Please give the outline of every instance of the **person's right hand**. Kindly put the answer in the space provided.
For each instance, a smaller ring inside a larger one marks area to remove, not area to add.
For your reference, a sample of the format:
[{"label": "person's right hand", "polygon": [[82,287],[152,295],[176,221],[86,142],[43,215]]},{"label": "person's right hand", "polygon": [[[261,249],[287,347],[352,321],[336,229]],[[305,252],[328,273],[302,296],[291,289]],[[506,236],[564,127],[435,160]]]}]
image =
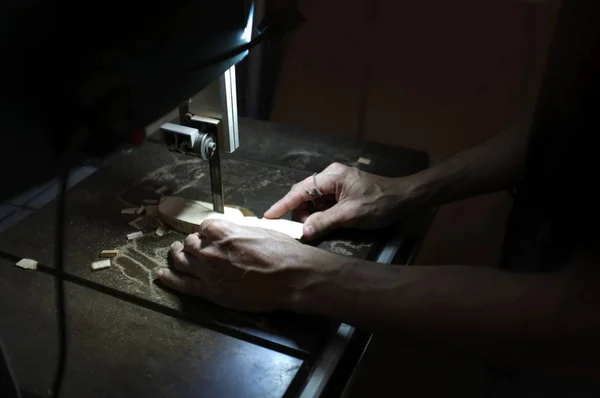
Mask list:
[{"label": "person's right hand", "polygon": [[399,216],[416,202],[415,187],[407,178],[388,178],[364,172],[356,168],[350,167],[337,163],[333,163],[320,173],[316,175],[316,184],[325,196],[316,200],[317,208],[313,206],[308,192],[313,188],[313,176],[309,177],[299,183],[295,184],[287,195],[274,204],[264,213],[264,218],[279,218],[289,211],[294,211],[294,218],[304,222],[303,232],[304,238],[309,240],[341,227],[364,228],[378,228],[392,224],[398,220]]}]

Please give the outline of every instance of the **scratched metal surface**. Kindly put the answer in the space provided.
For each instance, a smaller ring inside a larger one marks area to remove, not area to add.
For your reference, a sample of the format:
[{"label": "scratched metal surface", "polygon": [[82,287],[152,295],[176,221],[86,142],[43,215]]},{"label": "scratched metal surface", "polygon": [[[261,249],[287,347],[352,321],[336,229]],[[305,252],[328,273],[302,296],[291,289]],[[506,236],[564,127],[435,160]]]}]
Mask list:
[{"label": "scratched metal surface", "polygon": [[[88,397],[282,397],[302,363],[301,360],[143,308],[67,282],[66,295],[68,305],[70,346],[63,396],[75,398]],[[24,397],[46,397],[55,372],[57,347],[53,278],[40,272],[20,270],[11,263],[0,259],[0,311],[3,320],[0,324],[0,334]]]},{"label": "scratched metal surface", "polygon": [[[340,136],[312,131],[293,126],[240,118],[240,147],[235,153],[236,157],[283,167],[310,172],[319,172],[333,162],[337,162],[356,167],[368,172],[391,177],[399,177],[411,174],[428,166],[429,158],[426,152],[372,142],[364,141],[346,136]],[[369,165],[362,164],[357,161],[361,157],[371,160]]]},{"label": "scratched metal surface", "polygon": [[[160,237],[151,234],[137,240],[127,241],[126,234],[136,231],[127,223],[136,217],[119,214],[122,208],[140,204],[142,200],[158,197],[154,192],[157,188],[168,186],[167,194],[175,194],[210,201],[208,164],[198,159],[171,153],[150,142],[137,150],[115,156],[96,173],[76,186],[68,195],[68,219],[67,223],[68,255],[65,267],[66,272],[195,316],[204,316],[206,321],[225,325],[303,352],[308,352],[320,340],[322,331],[330,325],[324,320],[280,314],[273,316],[251,315],[220,309],[202,300],[185,298],[166,290],[154,283],[154,273],[157,268],[167,266],[167,252],[172,241],[184,239],[184,235],[171,231]],[[228,159],[222,161],[226,202],[243,206],[260,213],[275,199],[285,193],[302,174]],[[52,266],[54,218],[54,205],[51,204],[30,216],[2,236],[0,249],[20,257],[29,257]],[[110,269],[91,273],[90,263],[98,259],[98,255],[102,249],[118,249],[120,253]]]}]

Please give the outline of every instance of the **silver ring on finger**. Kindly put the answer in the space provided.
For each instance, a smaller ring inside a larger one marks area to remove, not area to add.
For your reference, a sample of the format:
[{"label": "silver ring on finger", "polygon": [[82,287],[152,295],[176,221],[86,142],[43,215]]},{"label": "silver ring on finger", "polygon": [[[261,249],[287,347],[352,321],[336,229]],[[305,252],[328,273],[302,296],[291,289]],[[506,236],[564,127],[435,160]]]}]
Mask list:
[{"label": "silver ring on finger", "polygon": [[304,189],[306,193],[309,197],[314,206],[315,203],[315,199],[317,199],[323,196],[323,192],[318,188],[316,179],[317,173],[314,173],[312,176],[313,187],[309,190],[305,188]]}]

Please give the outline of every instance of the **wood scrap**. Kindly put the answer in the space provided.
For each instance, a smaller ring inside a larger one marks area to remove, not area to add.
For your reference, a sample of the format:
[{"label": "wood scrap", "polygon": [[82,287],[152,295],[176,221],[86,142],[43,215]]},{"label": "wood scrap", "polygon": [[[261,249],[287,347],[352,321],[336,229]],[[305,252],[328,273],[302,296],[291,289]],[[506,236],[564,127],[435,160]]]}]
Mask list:
[{"label": "wood scrap", "polygon": [[95,271],[108,268],[111,266],[111,260],[109,259],[104,259],[106,260],[102,260],[94,262],[91,264],[91,268],[94,272]]},{"label": "wood scrap", "polygon": [[29,270],[36,270],[37,268],[38,262],[35,260],[26,258],[22,258],[24,259],[19,260],[15,265],[21,268]]},{"label": "wood scrap", "polygon": [[232,220],[241,225],[267,229],[279,232],[287,235],[295,239],[301,239],[303,235],[303,223],[293,221],[284,219],[271,219],[251,217],[245,217],[244,219],[238,220]]},{"label": "wood scrap", "polygon": [[136,210],[135,214],[139,215],[143,213],[145,209],[145,206],[141,205],[143,206],[141,206]]},{"label": "wood scrap", "polygon": [[161,226],[160,226],[156,229],[155,233],[157,236],[162,237],[166,231],[166,229]]},{"label": "wood scrap", "polygon": [[127,234],[127,239],[130,240],[137,239],[144,236],[144,234],[142,231],[138,231],[133,233]]},{"label": "wood scrap", "polygon": [[358,161],[356,161],[360,164],[366,165],[370,165],[371,163],[371,159],[362,157],[359,157]]},{"label": "wood scrap", "polygon": [[117,250],[102,250],[100,256],[100,257],[105,258],[113,258],[118,256],[119,251]]},{"label": "wood scrap", "polygon": [[129,214],[133,215],[138,213],[136,213],[138,209],[138,208],[126,208],[121,210],[121,214]]}]

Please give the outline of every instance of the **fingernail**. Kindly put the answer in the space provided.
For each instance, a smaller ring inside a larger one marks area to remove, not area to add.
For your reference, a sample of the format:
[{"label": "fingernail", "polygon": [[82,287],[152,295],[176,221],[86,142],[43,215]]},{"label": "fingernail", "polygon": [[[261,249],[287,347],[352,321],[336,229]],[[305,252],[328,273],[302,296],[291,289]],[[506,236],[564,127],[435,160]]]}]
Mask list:
[{"label": "fingernail", "polygon": [[158,269],[156,273],[157,275],[157,277],[161,277],[164,276],[165,272],[165,269],[163,268],[159,269]]},{"label": "fingernail", "polygon": [[170,247],[172,249],[174,249],[177,242],[173,242]]},{"label": "fingernail", "polygon": [[309,238],[313,236],[315,233],[314,227],[310,226],[312,225],[306,225],[304,229],[304,235]]}]

